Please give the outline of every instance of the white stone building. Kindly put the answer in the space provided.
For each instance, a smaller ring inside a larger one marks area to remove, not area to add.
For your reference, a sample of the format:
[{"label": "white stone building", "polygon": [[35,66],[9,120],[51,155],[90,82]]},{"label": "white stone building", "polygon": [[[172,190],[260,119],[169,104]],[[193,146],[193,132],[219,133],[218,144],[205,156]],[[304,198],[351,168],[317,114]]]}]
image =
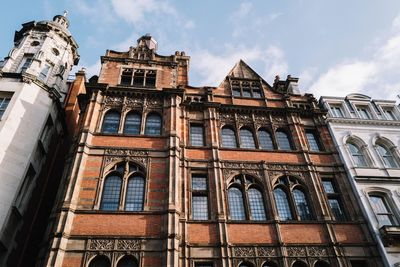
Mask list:
[{"label": "white stone building", "polygon": [[[22,29],[15,33],[14,46],[4,60],[0,62],[0,266],[8,266],[10,252],[17,247],[21,238],[17,236],[26,218],[34,218],[34,211],[27,207],[35,190],[41,190],[43,185],[38,183],[38,177],[47,175],[43,167],[50,156],[53,142],[63,134],[64,129],[63,125],[62,104],[68,90],[67,79],[71,68],[80,60],[77,51],[78,46],[68,30],[69,22],[65,14],[56,16],[50,21],[29,22],[22,24]],[[33,215],[26,216],[29,212]],[[35,203],[38,207],[41,203]]]},{"label": "white stone building", "polygon": [[371,229],[375,234],[377,242],[387,266],[400,266],[400,154],[399,150],[400,142],[400,110],[395,101],[379,100],[374,100],[367,96],[360,94],[351,94],[345,97],[321,97],[320,104],[329,111],[327,121],[341,156],[346,166],[353,189],[357,192],[365,214],[369,221]]}]

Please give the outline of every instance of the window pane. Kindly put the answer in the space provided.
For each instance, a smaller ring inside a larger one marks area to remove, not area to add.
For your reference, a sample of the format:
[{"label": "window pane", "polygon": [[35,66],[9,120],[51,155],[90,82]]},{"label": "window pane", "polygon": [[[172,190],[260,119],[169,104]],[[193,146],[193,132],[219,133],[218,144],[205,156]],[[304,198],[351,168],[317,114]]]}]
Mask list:
[{"label": "window pane", "polygon": [[243,97],[251,97],[251,93],[250,84],[247,82],[243,82],[242,85],[242,89]]},{"label": "window pane", "polygon": [[364,107],[361,107],[357,108],[357,109],[359,113],[361,118],[366,119],[371,119],[372,117],[368,109],[369,108]]},{"label": "window pane", "polygon": [[114,111],[110,111],[105,114],[103,123],[102,128],[102,132],[105,133],[118,133],[119,126],[120,120],[120,115],[118,112]]},{"label": "window pane", "polygon": [[354,144],[348,143],[349,149],[353,159],[356,166],[360,167],[364,167],[367,166],[365,158],[361,150],[356,146]]},{"label": "window pane", "polygon": [[254,188],[250,188],[248,191],[249,205],[250,203],[251,218],[254,220],[266,220],[266,217],[264,204],[262,195],[260,191]]},{"label": "window pane", "polygon": [[277,131],[276,134],[277,141],[279,149],[284,150],[290,150],[292,149],[291,146],[289,139],[286,133],[281,131]]},{"label": "window pane", "polygon": [[197,263],[196,262],[195,267],[213,267],[213,264],[211,263]]},{"label": "window pane", "polygon": [[237,85],[232,85],[232,92],[233,96],[241,96],[240,87]]},{"label": "window pane", "polygon": [[253,136],[253,134],[250,130],[246,129],[240,129],[240,135],[241,143],[241,147],[246,148],[255,148],[255,144]]},{"label": "window pane", "polygon": [[230,216],[232,220],[245,220],[245,212],[242,193],[238,188],[233,187],[228,190],[228,198],[229,206]]},{"label": "window pane", "polygon": [[116,176],[111,176],[107,177],[104,184],[102,200],[100,209],[103,210],[118,210],[120,197],[121,184],[122,182],[120,177]]},{"label": "window pane", "polygon": [[192,125],[191,123],[190,128],[190,141],[192,146],[204,146],[204,129],[202,125]]},{"label": "window pane", "polygon": [[232,148],[236,148],[237,146],[235,133],[232,129],[225,127],[224,127],[221,132],[222,136],[222,147]]},{"label": "window pane", "polygon": [[394,168],[398,166],[392,154],[389,150],[384,147],[380,145],[376,145],[378,151],[383,160],[386,167],[389,167]]},{"label": "window pane", "polygon": [[345,216],[345,215],[338,199],[333,198],[329,198],[328,201],[333,214],[335,216],[336,220],[340,221],[344,221],[346,219]]},{"label": "window pane", "polygon": [[6,110],[11,98],[1,98],[0,96],[0,119],[1,119]]},{"label": "window pane", "polygon": [[125,256],[125,257],[118,261],[117,267],[136,267],[138,266],[135,259],[132,257]]},{"label": "window pane", "polygon": [[258,133],[259,140],[259,144],[261,149],[267,149],[272,150],[274,149],[273,144],[272,138],[270,133],[264,130],[259,130]]},{"label": "window pane", "polygon": [[314,132],[310,131],[306,131],[306,135],[310,148],[311,151],[321,151],[321,149],[316,137],[316,134]]},{"label": "window pane", "polygon": [[331,106],[331,110],[334,117],[344,117],[341,107],[337,106]]},{"label": "window pane", "polygon": [[125,118],[124,133],[129,134],[140,134],[141,122],[141,115],[138,115],[140,114],[130,112],[130,113],[127,114]]},{"label": "window pane", "polygon": [[121,76],[121,80],[120,84],[125,85],[131,85],[132,81],[132,76],[133,72],[132,69],[124,69],[122,72]]},{"label": "window pane", "polygon": [[322,182],[325,192],[329,194],[330,193],[335,193],[334,187],[332,181],[327,180],[323,180]]},{"label": "window pane", "polygon": [[89,265],[89,267],[109,267],[111,266],[110,261],[106,258],[108,257],[102,256],[98,256],[92,260],[91,261]]},{"label": "window pane", "polygon": [[392,110],[390,110],[384,109],[384,113],[385,113],[387,119],[390,120],[396,120],[396,118]]},{"label": "window pane", "polygon": [[161,117],[157,114],[152,113],[154,114],[149,114],[147,118],[145,130],[145,134],[150,135],[160,135],[161,133]]},{"label": "window pane", "polygon": [[146,86],[153,87],[155,87],[156,81],[156,71],[148,71],[146,74]]},{"label": "window pane", "polygon": [[375,213],[376,214],[380,225],[393,225],[393,215],[389,209],[386,203],[386,202],[382,196],[370,196],[370,199],[372,207]]},{"label": "window pane", "polygon": [[133,83],[134,85],[143,86],[144,84],[144,70],[136,70],[134,73]]},{"label": "window pane", "polygon": [[292,218],[292,214],[289,205],[286,193],[282,190],[282,189],[278,188],[274,190],[274,196],[280,220],[291,220]]},{"label": "window pane", "polygon": [[50,70],[50,65],[45,65],[39,75],[39,79],[44,80],[45,80]]},{"label": "window pane", "polygon": [[194,176],[192,178],[192,190],[207,190],[207,179],[206,177]]},{"label": "window pane", "polygon": [[208,218],[208,200],[207,196],[203,196],[196,195],[192,196],[192,215],[193,219],[198,220],[207,220]]},{"label": "window pane", "polygon": [[299,216],[301,220],[311,220],[312,218],[306,198],[305,194],[300,190],[298,189],[294,189],[293,191],[293,195],[296,206],[296,209]]},{"label": "window pane", "polygon": [[134,176],[136,177],[131,177],[128,181],[127,191],[126,193],[125,210],[130,211],[139,211],[143,210],[144,194],[144,180],[143,178],[139,176]]}]

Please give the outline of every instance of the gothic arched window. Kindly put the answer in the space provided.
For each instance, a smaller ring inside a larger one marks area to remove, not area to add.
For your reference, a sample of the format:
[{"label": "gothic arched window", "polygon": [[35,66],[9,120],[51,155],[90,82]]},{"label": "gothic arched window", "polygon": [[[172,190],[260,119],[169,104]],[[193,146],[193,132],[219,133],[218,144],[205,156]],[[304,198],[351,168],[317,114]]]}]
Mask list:
[{"label": "gothic arched window", "polygon": [[265,262],[262,266],[263,267],[277,267],[277,264],[276,263],[271,261],[269,261]]},{"label": "gothic arched window", "polygon": [[282,130],[277,130],[276,133],[276,138],[279,150],[292,150],[292,145],[289,138],[288,134],[284,131]]},{"label": "gothic arched window", "polygon": [[390,150],[386,145],[380,143],[375,145],[379,155],[384,163],[385,166],[389,168],[397,168],[398,166],[398,164],[394,156]]},{"label": "gothic arched window", "polygon": [[240,140],[241,146],[242,148],[246,148],[255,149],[255,143],[253,133],[249,129],[245,128],[241,128],[240,131]]},{"label": "gothic arched window", "polygon": [[97,256],[89,262],[89,267],[110,267],[111,265],[110,261],[109,260],[106,256]]},{"label": "gothic arched window", "polygon": [[264,149],[273,150],[274,148],[274,147],[271,134],[267,131],[263,129],[259,129],[261,130],[258,130],[258,137],[259,145],[260,149]]},{"label": "gothic arched window", "polygon": [[147,117],[146,121],[145,130],[145,134],[148,135],[161,135],[161,117],[159,114],[155,113],[150,113]]},{"label": "gothic arched window", "polygon": [[239,175],[234,178],[229,186],[228,193],[228,200],[230,215],[231,220],[247,220],[245,219],[261,221],[266,219],[266,214],[263,195],[259,185],[256,183],[254,178],[247,175]]},{"label": "gothic arched window", "polygon": [[290,220],[294,219],[301,220],[312,220],[313,218],[307,195],[304,193],[308,190],[294,177],[286,176],[282,176],[276,181],[274,191],[274,196],[278,213],[280,220]]},{"label": "gothic arched window", "polygon": [[126,194],[125,206],[125,210],[130,211],[139,211],[143,210],[144,194],[144,189],[145,183],[144,178],[136,174],[132,175],[128,180],[128,184]]},{"label": "gothic arched window", "polygon": [[255,266],[251,263],[247,262],[244,262],[240,264],[239,267],[253,267]]},{"label": "gothic arched window", "polygon": [[297,261],[293,263],[292,267],[307,267],[308,265],[302,261]]},{"label": "gothic arched window", "polygon": [[124,129],[124,133],[127,134],[140,134],[141,126],[141,116],[139,113],[133,112],[129,112],[125,117]]},{"label": "gothic arched window", "polygon": [[138,264],[135,258],[131,256],[125,256],[117,262],[117,267],[138,267]]},{"label": "gothic arched window", "polygon": [[236,138],[235,131],[229,127],[225,126],[224,126],[221,131],[222,139],[222,147],[231,148],[235,148],[237,147],[237,143]]},{"label": "gothic arched window", "polygon": [[361,149],[357,145],[350,142],[347,143],[347,144],[352,158],[356,167],[365,167],[367,166],[367,162],[364,154]]},{"label": "gothic arched window", "polygon": [[120,121],[120,113],[114,110],[110,110],[104,115],[102,127],[102,132],[105,133],[118,133]]},{"label": "gothic arched window", "polygon": [[120,195],[122,180],[119,176],[115,175],[111,175],[107,177],[106,178],[104,184],[101,205],[100,209],[103,210],[118,210],[120,198]]},{"label": "gothic arched window", "polygon": [[314,265],[314,267],[330,267],[330,264],[324,261],[318,260],[320,261],[317,261]]}]

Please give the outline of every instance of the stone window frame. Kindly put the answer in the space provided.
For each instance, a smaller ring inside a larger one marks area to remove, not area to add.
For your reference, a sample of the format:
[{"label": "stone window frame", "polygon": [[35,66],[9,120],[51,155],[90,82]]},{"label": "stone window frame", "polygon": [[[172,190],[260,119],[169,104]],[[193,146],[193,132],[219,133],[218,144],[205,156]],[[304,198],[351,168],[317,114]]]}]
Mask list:
[{"label": "stone window frame", "polygon": [[[353,103],[355,106],[355,110],[358,119],[367,120],[372,120],[376,119],[376,115],[371,106],[369,103],[354,103],[353,101]],[[364,110],[363,109],[365,110],[368,118],[364,118],[361,113],[360,110]]]},{"label": "stone window frame", "polygon": [[[279,127],[275,129],[274,134],[274,138],[277,145],[277,150],[284,151],[293,151],[296,150],[295,143],[294,145],[292,134],[291,136],[289,129],[288,131],[287,127]],[[277,136],[276,136],[278,131],[283,133],[286,134],[290,148],[289,150],[288,149],[284,149],[280,148],[280,144],[279,144]]]},{"label": "stone window frame", "polygon": [[[350,159],[351,163],[354,168],[374,168],[375,164],[369,151],[368,146],[361,138],[352,134],[348,134],[350,135],[345,136],[343,140],[345,150]],[[357,166],[355,160],[354,160],[352,152],[351,152],[348,144],[351,144],[356,146],[361,152],[364,157],[365,163],[366,161],[366,166]]]},{"label": "stone window frame", "polygon": [[[327,201],[326,200],[327,205],[329,208],[331,216],[334,220],[340,222],[344,222],[348,221],[349,215],[345,209],[343,204],[344,202],[343,198],[343,194],[341,192],[339,184],[338,184],[333,176],[331,176],[323,175],[320,180],[321,180],[321,185],[323,189],[323,192],[325,196]],[[338,219],[335,215],[329,203],[330,198],[331,199],[336,199],[338,202],[341,209],[343,213],[344,218]],[[333,188],[333,192],[328,192],[325,190],[325,186],[323,184],[324,181],[327,181],[331,183]]]},{"label": "stone window frame", "polygon": [[[379,134],[378,134],[373,138],[372,142],[375,152],[380,160],[381,164],[386,168],[393,169],[391,168],[396,169],[400,168],[400,153],[395,145],[392,141],[385,137],[383,137]],[[391,153],[391,155],[396,166],[387,166],[382,156],[378,150],[378,145],[381,146]]]},{"label": "stone window frame", "polygon": [[[122,212],[133,213],[142,212],[146,210],[147,197],[148,183],[148,176],[147,169],[141,164],[137,162],[130,160],[120,159],[122,160],[114,161],[109,164],[104,168],[103,173],[99,178],[96,197],[95,202],[94,209],[103,212]],[[121,178],[121,185],[119,201],[118,210],[102,210],[101,205],[103,197],[104,189],[104,185],[107,178],[114,173],[117,173],[117,168],[121,163],[125,163],[123,174],[118,176]],[[142,210],[138,211],[129,211],[125,210],[126,202],[126,196],[128,187],[128,183],[130,178],[135,173],[139,173],[144,180],[143,197]],[[137,171],[131,172],[129,170],[129,165],[131,164],[137,166]]]},{"label": "stone window frame", "polygon": [[[235,78],[231,78],[230,76],[229,80],[229,84],[231,92],[231,97],[234,98],[238,98],[259,99],[264,99],[265,97],[265,93],[264,93],[262,81],[259,79],[246,79],[240,78],[242,79]],[[233,85],[236,85],[239,90],[239,95],[234,94]],[[250,96],[244,96],[244,92],[243,88],[250,88],[247,91],[249,92]],[[243,83],[249,83],[249,87],[243,87]],[[255,97],[255,91],[259,91],[259,97]],[[251,86],[254,84],[258,84],[260,86]]]},{"label": "stone window frame", "polygon": [[[206,129],[205,124],[203,121],[189,120],[188,125],[189,126],[188,129],[189,129],[188,134],[188,139],[189,143],[188,145],[192,147],[205,147],[207,146]],[[202,127],[203,131],[203,134],[202,145],[200,145],[192,144],[192,140],[191,129],[192,126],[198,126]]]},{"label": "stone window frame", "polygon": [[[315,221],[316,219],[315,207],[313,207],[312,202],[311,194],[308,189],[304,182],[299,177],[292,175],[282,175],[277,177],[273,185],[272,189],[274,194],[275,189],[279,188],[285,192],[290,211],[292,216],[292,220],[280,220],[279,215],[278,207],[276,206],[275,195],[274,198],[274,204],[277,212],[278,220],[283,222],[292,221],[298,221],[302,222],[307,221]],[[297,189],[300,190],[305,196],[311,219],[301,219],[300,215],[296,207],[296,203],[295,198],[293,195],[293,191]],[[280,180],[285,178],[286,182],[282,183],[281,184]],[[292,182],[294,178],[295,182]]]},{"label": "stone window frame", "polygon": [[[351,111],[349,107],[349,103],[346,104],[345,100],[326,100],[325,104],[329,114],[331,118],[351,118],[351,113],[355,113]],[[341,109],[343,116],[344,117],[339,117],[335,116],[334,112],[332,111],[332,107],[338,107]]]},{"label": "stone window frame", "polygon": [[[322,152],[326,151],[326,149],[323,144],[321,136],[321,134],[318,130],[317,128],[304,127],[304,134],[306,142],[307,140],[307,145],[310,152]],[[310,141],[307,135],[308,133],[312,134],[317,145],[318,146],[318,150],[315,150],[311,148]]]},{"label": "stone window frame", "polygon": [[[127,109],[123,110],[119,107],[106,107],[102,112],[97,129],[97,133],[105,135],[114,135],[137,136],[152,136],[150,137],[162,136],[164,133],[162,110],[157,109],[153,109],[145,111],[141,109],[137,108]],[[105,116],[108,112],[114,110],[120,114],[120,120],[118,129],[118,133],[104,133],[102,129],[103,129],[103,125]],[[131,112],[135,112],[141,115],[141,125],[139,134],[134,134],[124,133],[126,115]],[[157,114],[161,118],[160,127],[160,135],[151,135],[145,134],[145,129],[147,121],[148,114]]]},{"label": "stone window frame", "polygon": [[[13,96],[14,92],[11,92],[4,91],[0,92],[0,109],[2,112],[0,115],[0,121],[4,120],[8,115],[10,111],[12,102],[13,100]],[[7,104],[4,104],[5,103]]]},{"label": "stone window frame", "polygon": [[[120,72],[119,74],[118,85],[121,86],[136,86],[150,88],[156,88],[158,79],[158,73],[157,69],[153,68],[138,68],[126,66],[121,66]],[[128,69],[132,70],[131,79],[130,84],[122,84],[122,78],[124,70],[126,70]],[[134,81],[135,71],[142,71],[144,72],[143,81],[142,85],[136,84],[132,81]],[[150,85],[150,86],[146,84],[147,80],[147,73],[151,72],[155,72],[154,85]]]},{"label": "stone window frame", "polygon": [[398,225],[400,222],[400,211],[397,206],[393,198],[393,194],[391,190],[385,188],[379,187],[370,187],[363,190],[367,198],[368,202],[368,206],[375,219],[375,225],[379,228],[383,226],[385,226],[380,224],[378,217],[373,207],[370,199],[371,195],[382,197],[393,219],[393,225]]},{"label": "stone window frame", "polygon": [[[191,172],[190,179],[190,204],[191,202],[190,209],[190,218],[191,220],[200,221],[205,221],[210,220],[211,213],[210,200],[210,180],[208,175],[207,172],[203,171],[195,171],[195,170]],[[194,219],[193,216],[193,197],[196,196],[203,196],[207,197],[207,219]],[[193,186],[192,181],[193,181],[193,177],[204,177],[206,180],[206,189],[204,190],[193,190]]]},{"label": "stone window frame", "polygon": [[[268,217],[267,203],[267,199],[262,181],[257,177],[251,174],[247,174],[245,171],[240,173],[236,174],[228,180],[226,184],[225,195],[226,199],[225,202],[227,206],[227,216],[229,221],[239,222],[241,221],[264,222],[270,220]],[[230,211],[230,207],[228,193],[229,195],[229,189],[233,187],[239,189],[242,194],[242,198],[244,209],[245,220],[239,220],[231,219]],[[265,220],[256,220],[252,218],[251,211],[250,203],[249,199],[248,192],[252,188],[257,189],[260,193],[262,197],[262,202],[265,216]],[[251,183],[247,183],[246,176],[253,180]],[[241,183],[234,182],[236,179],[240,179]]]}]

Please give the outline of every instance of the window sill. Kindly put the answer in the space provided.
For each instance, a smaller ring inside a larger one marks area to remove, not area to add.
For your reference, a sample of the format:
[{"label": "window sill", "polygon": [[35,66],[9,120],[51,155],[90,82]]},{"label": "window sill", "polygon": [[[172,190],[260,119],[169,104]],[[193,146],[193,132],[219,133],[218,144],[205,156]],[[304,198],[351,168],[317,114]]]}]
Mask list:
[{"label": "window sill", "polygon": [[150,138],[148,137],[155,138],[164,138],[168,136],[164,135],[152,135],[138,134],[134,134],[116,133],[110,133],[96,132],[92,134],[95,136],[108,136],[123,137],[127,137],[144,138]]},{"label": "window sill", "polygon": [[190,145],[185,147],[188,149],[200,149],[204,150],[206,149],[210,149],[213,147],[209,146],[196,146]]},{"label": "window sill", "polygon": [[92,209],[90,210],[76,210],[75,213],[78,214],[100,214],[119,215],[160,215],[168,213],[165,211],[151,211],[147,210],[139,211],[128,211],[122,210],[110,211],[104,210]]},{"label": "window sill", "polygon": [[239,147],[235,148],[223,147],[219,147],[219,149],[224,150],[238,150],[243,151],[260,152],[285,152],[283,153],[292,152],[290,153],[296,152],[300,152],[300,150],[285,150],[273,149],[275,150],[262,149],[254,148],[256,149],[250,148],[241,148]]}]

